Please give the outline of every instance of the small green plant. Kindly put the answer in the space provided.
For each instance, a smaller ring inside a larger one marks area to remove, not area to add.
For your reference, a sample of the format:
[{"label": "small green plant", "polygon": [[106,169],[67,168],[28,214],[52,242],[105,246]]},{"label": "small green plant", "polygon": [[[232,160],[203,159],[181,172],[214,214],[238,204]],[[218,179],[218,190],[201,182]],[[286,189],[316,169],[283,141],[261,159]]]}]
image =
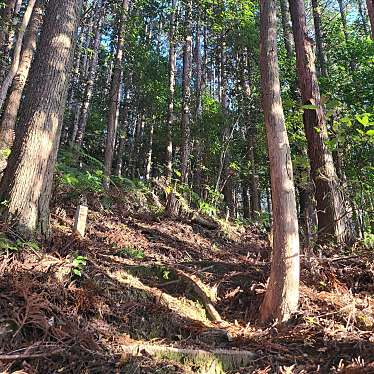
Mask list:
[{"label": "small green plant", "polygon": [[364,246],[369,249],[373,249],[374,247],[374,234],[370,233],[365,233],[363,241]]},{"label": "small green plant", "polygon": [[34,251],[39,251],[40,249],[39,244],[35,242],[31,241],[24,241],[20,239],[13,241],[9,239],[6,236],[2,235],[0,237],[0,251],[3,250],[13,252],[17,252],[21,250],[29,248],[30,249]]},{"label": "small green plant", "polygon": [[72,262],[72,266],[71,270],[73,274],[81,278],[84,267],[87,265],[87,258],[83,256],[75,256]]},{"label": "small green plant", "polygon": [[131,246],[129,246],[119,250],[117,253],[118,256],[123,257],[129,257],[135,259],[143,259],[145,256],[144,251],[135,247]]}]

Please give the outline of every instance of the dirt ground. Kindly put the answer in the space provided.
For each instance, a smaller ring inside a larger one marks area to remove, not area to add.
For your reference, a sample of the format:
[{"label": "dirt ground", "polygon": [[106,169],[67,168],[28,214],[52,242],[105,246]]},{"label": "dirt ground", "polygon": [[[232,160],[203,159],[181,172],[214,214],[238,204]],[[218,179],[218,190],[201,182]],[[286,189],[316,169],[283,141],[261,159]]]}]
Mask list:
[{"label": "dirt ground", "polygon": [[[209,229],[185,219],[175,220],[150,213],[131,214],[115,204],[109,209],[90,209],[86,238],[82,239],[71,232],[74,211],[72,207],[53,209],[53,236],[48,246],[39,249],[32,243],[22,243],[16,250],[0,249],[0,371],[7,373],[292,373],[374,373],[374,278],[373,251],[356,245],[348,251],[336,247],[316,248],[313,253],[302,257],[301,311],[284,326],[264,326],[259,322],[258,309],[263,297],[270,268],[269,264],[271,253],[266,234],[257,226],[241,227],[225,224],[217,229]],[[5,237],[15,240],[10,229]]]}]

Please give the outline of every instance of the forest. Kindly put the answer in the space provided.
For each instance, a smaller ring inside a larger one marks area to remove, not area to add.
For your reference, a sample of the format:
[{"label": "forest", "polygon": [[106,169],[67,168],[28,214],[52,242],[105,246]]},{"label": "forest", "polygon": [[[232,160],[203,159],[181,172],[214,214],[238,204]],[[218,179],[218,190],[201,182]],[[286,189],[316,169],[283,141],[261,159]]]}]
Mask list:
[{"label": "forest", "polygon": [[239,374],[374,373],[374,0],[0,0],[0,371],[5,374],[64,373],[162,373]]}]

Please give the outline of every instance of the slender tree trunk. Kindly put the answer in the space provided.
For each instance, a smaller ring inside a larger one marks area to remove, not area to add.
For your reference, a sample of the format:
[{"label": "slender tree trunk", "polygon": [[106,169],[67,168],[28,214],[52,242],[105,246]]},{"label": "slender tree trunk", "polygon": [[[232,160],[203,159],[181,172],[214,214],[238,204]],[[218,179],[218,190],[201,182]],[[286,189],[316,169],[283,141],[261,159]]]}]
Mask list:
[{"label": "slender tree trunk", "polygon": [[283,39],[288,59],[291,59],[293,54],[292,43],[292,31],[290,25],[290,21],[288,5],[287,0],[280,0],[281,19],[282,23],[283,35]]},{"label": "slender tree trunk", "polygon": [[153,118],[149,126],[149,133],[148,137],[149,137],[147,146],[148,148],[146,155],[145,175],[145,179],[148,181],[150,180],[152,165],[153,144],[154,128],[154,124],[155,118]]},{"label": "slender tree trunk", "polygon": [[190,152],[190,86],[192,71],[192,27],[191,23],[192,15],[192,0],[188,0],[186,7],[185,35],[183,51],[183,99],[181,133],[182,131],[181,156],[181,179],[182,183],[188,183],[188,175]]},{"label": "slender tree trunk", "polygon": [[311,173],[315,188],[315,196],[317,204],[318,223],[319,239],[323,240],[328,237],[339,242],[343,242],[351,240],[347,231],[343,200],[339,189],[339,185],[334,166],[332,156],[325,143],[328,138],[325,117],[321,102],[318,82],[315,69],[315,59],[312,46],[306,34],[305,12],[303,0],[290,0],[290,6],[294,37],[295,41],[297,69],[299,81],[299,87],[301,92],[303,105],[313,106],[304,110],[303,120],[308,146],[308,152],[311,168]]},{"label": "slender tree trunk", "polygon": [[371,29],[371,36],[374,41],[374,0],[366,0],[367,8],[370,21]]},{"label": "slender tree trunk", "polygon": [[78,117],[77,132],[76,136],[75,141],[79,148],[82,144],[89,114],[90,107],[92,99],[96,75],[98,64],[98,58],[101,40],[102,24],[104,13],[104,9],[102,9],[102,1],[100,0],[99,1],[96,8],[96,12],[98,12],[98,17],[95,29],[95,34],[93,44],[93,55],[89,65],[89,69],[87,75],[87,80],[85,86],[84,98],[80,109],[80,113]]},{"label": "slender tree trunk", "polygon": [[281,322],[288,320],[293,312],[297,311],[299,296],[299,274],[300,270],[298,225],[294,184],[290,150],[285,124],[281,98],[277,52],[277,29],[275,0],[260,0],[261,34],[260,60],[262,84],[263,106],[267,136],[271,176],[273,212],[273,251],[271,273],[265,297],[261,306],[261,320],[266,321],[275,319]]},{"label": "slender tree trunk", "polygon": [[365,11],[363,4],[363,0],[357,0],[358,10],[358,12],[360,16],[362,25],[365,35],[369,34],[368,33],[368,28],[366,16]]},{"label": "slender tree trunk", "polygon": [[74,50],[74,43],[82,4],[82,0],[50,0],[48,4],[40,41],[30,73],[30,78],[22,105],[19,124],[12,153],[0,184],[0,201],[7,201],[7,205],[2,205],[1,214],[2,219],[12,225],[13,230],[17,231],[24,237],[30,237],[35,236],[45,238],[49,236],[49,205],[51,194],[53,175],[62,125],[62,119],[66,100],[69,75],[72,65]]},{"label": "slender tree trunk", "polygon": [[316,42],[317,52],[317,59],[320,72],[321,76],[327,76],[326,59],[324,51],[323,40],[322,30],[321,13],[321,9],[319,4],[319,0],[312,0],[312,6],[314,25]]},{"label": "slender tree trunk", "polygon": [[16,44],[14,49],[12,62],[9,70],[2,83],[0,90],[0,111],[2,108],[5,100],[7,96],[8,91],[18,70],[20,59],[23,41],[24,36],[33,12],[34,7],[36,0],[30,0],[27,7],[18,31]]},{"label": "slender tree trunk", "polygon": [[343,28],[343,31],[346,43],[348,43],[349,38],[348,37],[348,33],[346,16],[344,7],[343,0],[338,0],[340,14]]},{"label": "slender tree trunk", "polygon": [[0,81],[2,81],[3,73],[3,66],[5,65],[6,55],[6,45],[8,40],[8,36],[10,31],[10,27],[12,22],[12,15],[16,4],[16,0],[6,0],[3,5],[0,9]]},{"label": "slender tree trunk", "polygon": [[119,106],[120,93],[122,74],[123,49],[124,45],[124,36],[125,22],[127,15],[129,4],[129,0],[123,0],[121,14],[119,17],[118,28],[118,36],[117,49],[113,71],[110,94],[110,106],[108,116],[107,132],[105,149],[104,166],[104,187],[109,190],[111,171],[112,173],[112,167],[115,143],[118,124]]},{"label": "slender tree trunk", "polygon": [[28,28],[26,31],[18,69],[11,86],[8,97],[5,103],[1,119],[0,127],[0,173],[3,171],[6,165],[5,157],[1,153],[3,151],[7,149],[10,150],[13,146],[16,121],[18,112],[21,102],[22,96],[36,47],[37,41],[37,36],[41,26],[44,9],[44,0],[37,0],[33,11],[31,20]]},{"label": "slender tree trunk", "polygon": [[175,87],[176,65],[176,43],[174,33],[175,35],[176,9],[176,0],[172,0],[172,8],[170,18],[169,45],[169,87],[168,108],[166,128],[166,151],[165,155],[166,173],[166,178],[169,184],[171,182],[172,174],[172,155],[173,151],[172,134],[172,130],[174,122],[174,105]]},{"label": "slender tree trunk", "polygon": [[129,121],[130,101],[129,89],[131,86],[132,76],[129,77],[127,87],[127,91],[123,108],[123,114],[121,119],[119,139],[116,168],[116,176],[122,176],[123,172],[124,160],[124,156],[127,137],[128,125]]}]

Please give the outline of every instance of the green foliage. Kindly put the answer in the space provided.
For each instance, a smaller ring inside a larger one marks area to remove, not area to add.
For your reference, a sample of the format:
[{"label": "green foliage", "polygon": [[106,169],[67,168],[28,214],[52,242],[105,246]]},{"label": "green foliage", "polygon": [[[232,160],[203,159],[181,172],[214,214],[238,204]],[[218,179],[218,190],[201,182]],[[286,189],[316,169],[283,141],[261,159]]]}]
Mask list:
[{"label": "green foliage", "polygon": [[87,264],[87,257],[78,255],[73,258],[72,263],[71,272],[76,276],[81,277],[84,269]]},{"label": "green foliage", "polygon": [[18,252],[22,250],[26,250],[29,249],[33,251],[39,251],[40,247],[38,243],[33,241],[26,241],[19,239],[15,240],[11,240],[3,234],[0,234],[0,251]]},{"label": "green foliage", "polygon": [[145,256],[145,254],[143,250],[135,247],[133,246],[129,246],[119,250],[116,254],[117,256],[122,257],[128,257],[133,259],[137,259],[139,260],[144,258]]}]

